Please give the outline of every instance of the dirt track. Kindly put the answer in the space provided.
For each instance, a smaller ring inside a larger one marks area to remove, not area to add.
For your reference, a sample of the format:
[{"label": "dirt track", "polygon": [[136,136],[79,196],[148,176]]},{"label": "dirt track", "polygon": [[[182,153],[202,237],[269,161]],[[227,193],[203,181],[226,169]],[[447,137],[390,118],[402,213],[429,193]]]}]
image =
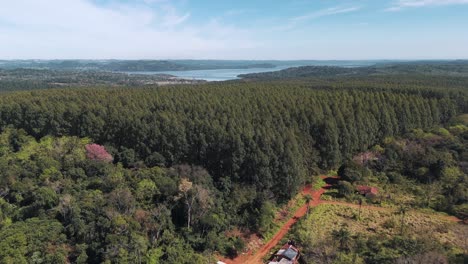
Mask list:
[{"label": "dirt track", "polygon": [[[241,255],[234,259],[226,259],[222,261],[228,264],[261,264],[264,257],[270,254],[272,250],[288,232],[291,227],[302,217],[306,214],[308,205],[306,203],[295,212],[295,213],[281,228],[271,239],[252,255],[250,251],[246,255]],[[320,204],[331,204],[344,205],[349,207],[358,208],[358,204],[336,201],[328,201],[320,200],[322,194],[331,186],[330,182],[335,181],[339,178],[335,177],[332,177],[320,176],[328,182],[326,186],[316,191],[312,190],[311,186],[309,185],[304,188],[302,192],[303,196],[308,194],[312,196],[312,200],[309,204],[310,208],[317,206]],[[379,211],[394,211],[394,209],[367,205],[363,205],[362,208]],[[452,216],[439,216],[443,219],[454,222],[460,222],[460,219]]]},{"label": "dirt track", "polygon": [[[226,259],[222,261],[228,264],[253,264],[262,263],[262,259],[267,255],[271,253],[270,252],[288,232],[291,227],[302,217],[307,213],[307,204],[303,204],[295,213],[281,228],[271,239],[252,255],[251,255],[249,251],[246,255],[241,255],[234,259]],[[308,194],[312,196],[312,200],[310,203],[311,208],[316,206],[322,202],[320,199],[321,195],[325,192],[325,188],[330,186],[329,184],[323,188],[316,191],[312,190],[311,186],[309,185],[304,188],[302,192],[303,196]]]},{"label": "dirt track", "polygon": [[[262,263],[262,259],[267,255],[271,253],[270,252],[288,232],[291,227],[302,217],[307,214],[307,204],[305,204],[296,211],[292,218],[290,218],[272,238],[270,241],[269,241],[260,249],[252,256],[242,263],[249,264],[253,264]],[[303,195],[310,194],[313,199],[310,203],[310,207],[314,207],[320,203],[320,196],[324,193],[325,189],[321,189],[317,191],[313,191],[310,186],[306,186],[302,192]]]}]

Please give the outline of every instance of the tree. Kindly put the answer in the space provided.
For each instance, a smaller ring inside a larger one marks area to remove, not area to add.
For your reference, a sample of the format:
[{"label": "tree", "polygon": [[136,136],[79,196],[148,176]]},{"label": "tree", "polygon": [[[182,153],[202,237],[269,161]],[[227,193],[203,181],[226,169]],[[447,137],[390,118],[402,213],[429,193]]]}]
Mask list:
[{"label": "tree", "polygon": [[339,181],[338,184],[338,190],[339,194],[345,197],[348,197],[354,193],[355,189],[353,185],[347,181]]},{"label": "tree", "polygon": [[137,160],[135,151],[132,149],[123,147],[121,151],[117,154],[116,158],[117,162],[121,162],[122,163],[124,167],[131,167],[136,161]]},{"label": "tree", "polygon": [[127,188],[118,188],[120,189],[116,189],[109,194],[108,199],[108,203],[118,211],[119,213],[124,214],[130,214],[134,212],[136,206],[136,202],[131,191]]},{"label": "tree", "polygon": [[349,250],[350,243],[351,239],[351,235],[349,231],[346,226],[340,226],[342,227],[338,230],[333,230],[332,233],[332,237],[338,241],[339,242],[340,250],[344,250],[345,251]]},{"label": "tree", "polygon": [[408,209],[405,205],[401,205],[398,209],[398,212],[401,216],[401,225],[400,234],[403,234],[404,222],[405,217],[408,210]]},{"label": "tree", "polygon": [[351,182],[361,181],[363,178],[363,168],[356,163],[352,161],[348,161],[339,168],[338,173],[338,174],[341,178],[343,180]]},{"label": "tree", "polygon": [[187,210],[187,228],[191,229],[193,214],[193,210],[196,205],[197,211],[196,216],[201,217],[212,207],[213,201],[209,190],[198,184],[194,184],[186,178],[182,178],[179,184],[179,194],[177,198],[179,200],[183,200],[184,203]]},{"label": "tree", "polygon": [[305,194],[307,195],[304,195],[305,202],[307,206],[307,215],[309,215],[310,207],[310,203],[312,200],[313,199],[311,195],[309,194]]},{"label": "tree", "polygon": [[362,196],[359,196],[358,200],[359,204],[359,206],[358,219],[361,219],[361,212],[363,200]]},{"label": "tree", "polygon": [[151,207],[151,206],[154,202],[154,197],[160,193],[157,186],[156,185],[152,180],[148,179],[144,179],[139,182],[138,182],[136,190],[136,196],[139,201],[143,204],[145,204]]},{"label": "tree", "polygon": [[196,198],[192,191],[193,185],[193,183],[186,178],[182,178],[179,184],[179,195],[178,199],[183,199],[185,205],[187,209],[187,228],[190,228],[191,224],[191,216],[193,205],[195,202],[195,198]]},{"label": "tree", "polygon": [[260,232],[264,233],[269,231],[271,227],[275,217],[275,209],[274,204],[269,201],[265,201],[261,207],[259,211],[259,213],[258,228]]},{"label": "tree", "polygon": [[29,263],[31,258],[41,259],[45,262],[54,263],[66,263],[65,260],[71,245],[65,244],[66,237],[63,234],[63,226],[58,222],[54,220],[42,220],[35,218],[27,219],[29,220],[17,222],[0,230],[0,263]]},{"label": "tree", "polygon": [[453,207],[453,211],[455,215],[463,221],[466,222],[468,222],[468,203],[465,203],[460,205],[456,205]]},{"label": "tree", "polygon": [[85,146],[86,150],[86,155],[88,159],[93,160],[105,162],[109,162],[108,163],[113,161],[113,157],[109,154],[103,146],[96,144],[89,144]]},{"label": "tree", "polygon": [[320,143],[321,147],[322,164],[323,168],[332,168],[338,165],[341,160],[341,155],[339,145],[339,134],[337,126],[335,119],[326,119],[321,126],[321,131],[319,135],[318,139]]},{"label": "tree", "polygon": [[164,157],[160,153],[156,152],[154,152],[154,153],[148,156],[145,161],[145,164],[150,167],[158,166],[162,167],[165,166],[166,161]]}]

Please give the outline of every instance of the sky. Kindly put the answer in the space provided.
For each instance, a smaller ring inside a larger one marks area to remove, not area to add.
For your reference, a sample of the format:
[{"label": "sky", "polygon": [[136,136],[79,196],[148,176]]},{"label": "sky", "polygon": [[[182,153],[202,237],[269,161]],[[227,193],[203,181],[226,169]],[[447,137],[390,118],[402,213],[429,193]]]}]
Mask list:
[{"label": "sky", "polygon": [[411,59],[468,59],[468,0],[243,0],[0,0],[0,59],[208,59],[291,60],[305,59],[326,60]]}]

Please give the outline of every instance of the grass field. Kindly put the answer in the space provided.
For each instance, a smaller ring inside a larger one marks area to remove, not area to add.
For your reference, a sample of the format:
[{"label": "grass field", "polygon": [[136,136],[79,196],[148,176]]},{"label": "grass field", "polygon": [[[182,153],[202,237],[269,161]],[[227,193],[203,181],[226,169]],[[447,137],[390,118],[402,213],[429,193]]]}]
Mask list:
[{"label": "grass field", "polygon": [[[428,214],[427,212],[410,210],[406,211],[404,215],[396,210],[373,210],[363,207],[359,216],[359,209],[340,205],[323,204],[314,208],[309,216],[294,227],[291,234],[303,249],[305,255],[309,254],[309,259],[319,259],[324,256],[313,256],[319,252],[331,258],[339,256],[339,244],[332,234],[342,229],[348,230],[351,242],[349,248],[345,251],[348,255],[355,251],[359,252],[362,241],[368,242],[371,238],[375,240],[375,247],[382,247],[382,249],[374,249],[381,254],[386,254],[390,259],[390,256],[399,256],[400,252],[393,248],[385,248],[386,242],[398,237],[402,237],[403,241],[418,241],[414,244],[423,243],[421,247],[433,250],[447,256],[463,256],[468,250],[468,226],[451,221],[448,217],[442,214]],[[357,252],[355,258],[359,259]]]}]

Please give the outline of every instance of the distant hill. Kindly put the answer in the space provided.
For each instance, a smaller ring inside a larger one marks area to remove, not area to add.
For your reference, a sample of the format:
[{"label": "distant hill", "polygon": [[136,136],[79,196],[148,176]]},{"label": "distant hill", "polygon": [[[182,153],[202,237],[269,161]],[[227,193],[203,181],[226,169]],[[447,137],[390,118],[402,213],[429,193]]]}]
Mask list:
[{"label": "distant hill", "polygon": [[206,82],[201,80],[187,80],[166,74],[133,74],[121,72],[114,72],[95,70],[61,70],[39,69],[12,69],[6,70],[0,69],[0,91],[29,90],[63,87],[78,87],[101,86],[133,86],[156,85],[178,84],[183,83],[188,84],[201,83]]},{"label": "distant hill", "polygon": [[250,79],[289,79],[296,78],[319,77],[329,77],[349,75],[363,75],[367,74],[376,73],[375,68],[371,67],[359,67],[351,68],[331,66],[303,66],[299,67],[295,67],[286,69],[279,71],[259,73],[245,74],[239,75],[238,77]]},{"label": "distant hill", "polygon": [[90,70],[113,71],[129,72],[150,71],[174,71],[197,70],[222,69],[237,69],[260,68],[275,68],[275,64],[258,61],[241,61],[207,60],[14,60],[8,61],[4,60],[0,62],[0,68],[7,69],[27,68],[32,69],[68,70]]},{"label": "distant hill", "polygon": [[275,79],[313,78],[323,78],[347,76],[360,76],[383,75],[438,75],[464,77],[468,77],[468,60],[458,60],[454,61],[421,61],[405,62],[379,63],[371,66],[357,67],[318,66],[309,66],[295,67],[273,72],[256,73],[239,75],[238,77],[246,79],[260,79],[264,80]]}]

